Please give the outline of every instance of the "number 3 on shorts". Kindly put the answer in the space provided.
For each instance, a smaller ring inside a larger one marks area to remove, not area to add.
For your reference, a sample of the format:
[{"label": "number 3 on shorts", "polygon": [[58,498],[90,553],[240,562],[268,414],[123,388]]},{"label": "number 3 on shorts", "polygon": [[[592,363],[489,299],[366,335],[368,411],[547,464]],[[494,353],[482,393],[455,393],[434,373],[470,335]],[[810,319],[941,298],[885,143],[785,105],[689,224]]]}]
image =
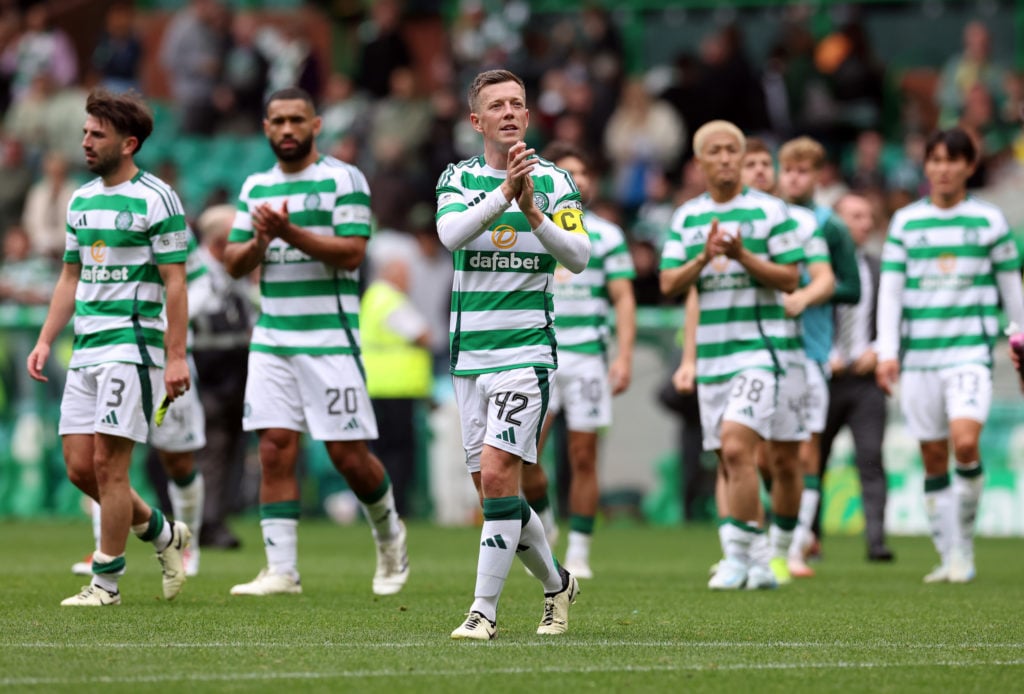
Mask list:
[{"label": "number 3 on shorts", "polygon": [[111,393],[112,399],[104,404],[109,407],[117,407],[121,405],[123,400],[123,393],[127,384],[124,380],[116,378],[112,378],[110,382],[113,386]]}]

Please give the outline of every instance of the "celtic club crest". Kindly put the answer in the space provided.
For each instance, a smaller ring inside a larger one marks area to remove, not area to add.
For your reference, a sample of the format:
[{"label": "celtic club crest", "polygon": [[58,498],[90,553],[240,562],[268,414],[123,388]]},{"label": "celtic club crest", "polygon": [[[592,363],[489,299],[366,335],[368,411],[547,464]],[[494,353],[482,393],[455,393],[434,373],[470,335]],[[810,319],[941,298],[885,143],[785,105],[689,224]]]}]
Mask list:
[{"label": "celtic club crest", "polygon": [[117,230],[124,231],[130,229],[133,225],[133,216],[131,212],[127,210],[123,210],[115,217],[115,226]]}]

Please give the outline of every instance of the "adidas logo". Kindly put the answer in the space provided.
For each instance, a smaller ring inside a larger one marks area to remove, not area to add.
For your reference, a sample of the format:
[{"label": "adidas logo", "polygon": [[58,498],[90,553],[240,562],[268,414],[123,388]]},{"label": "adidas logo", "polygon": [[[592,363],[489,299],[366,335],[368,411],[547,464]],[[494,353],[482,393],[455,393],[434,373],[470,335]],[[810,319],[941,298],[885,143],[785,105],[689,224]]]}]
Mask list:
[{"label": "adidas logo", "polygon": [[514,431],[514,427],[510,427],[505,431],[497,434],[495,438],[512,444],[516,444],[516,440]]},{"label": "adidas logo", "polygon": [[751,406],[747,406],[740,411],[740,414],[746,417],[753,418],[754,416],[754,412]]},{"label": "adidas logo", "polygon": [[119,425],[118,419],[116,415],[116,411],[112,410],[101,421],[103,423],[116,426]]},{"label": "adidas logo", "polygon": [[481,542],[481,546],[485,546],[493,548],[497,548],[503,550],[508,548],[503,537],[499,534],[498,534]]},{"label": "adidas logo", "polygon": [[595,417],[599,415],[599,411],[597,407],[594,407],[589,411],[588,416],[591,417]]},{"label": "adidas logo", "polygon": [[75,226],[79,228],[83,228],[88,226],[87,218],[85,213],[83,213],[76,222]]},{"label": "adidas logo", "polygon": [[361,428],[359,421],[354,417],[342,428],[346,431],[350,431],[357,430]]}]

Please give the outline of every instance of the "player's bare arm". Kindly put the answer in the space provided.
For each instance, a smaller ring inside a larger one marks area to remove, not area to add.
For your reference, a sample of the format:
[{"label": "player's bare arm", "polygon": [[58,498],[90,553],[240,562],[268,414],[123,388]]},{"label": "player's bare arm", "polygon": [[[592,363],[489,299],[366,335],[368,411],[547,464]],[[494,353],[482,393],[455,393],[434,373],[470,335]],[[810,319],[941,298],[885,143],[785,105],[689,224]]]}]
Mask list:
[{"label": "player's bare arm", "polygon": [[37,381],[47,382],[48,378],[44,375],[43,370],[50,353],[52,343],[72,318],[75,308],[75,297],[82,267],[81,263],[65,263],[54,290],[47,315],[36,344],[27,359],[27,369],[30,376]]},{"label": "player's bare arm", "polygon": [[615,327],[617,342],[616,358],[612,362],[609,368],[609,380],[613,395],[619,395],[629,387],[631,380],[633,352],[636,334],[636,304],[631,281],[627,279],[614,279],[607,282],[607,289],[616,317]]},{"label": "player's bare arm", "polygon": [[278,238],[314,258],[331,266],[350,271],[357,269],[364,260],[367,242],[365,237],[347,237],[325,236],[312,233],[290,222],[286,200],[280,209],[276,210],[265,204],[257,207],[253,214],[253,227],[259,233],[265,233],[271,238]]},{"label": "player's bare arm", "polygon": [[659,274],[659,282],[661,294],[671,297],[679,296],[687,292],[697,279],[701,272],[711,259],[722,252],[722,239],[717,218],[711,220],[710,230],[703,251],[680,267],[661,270]]},{"label": "player's bare arm", "polygon": [[190,387],[190,373],[186,359],[186,346],[188,319],[187,288],[186,272],[184,263],[159,264],[158,268],[166,290],[166,307],[167,323],[164,336],[165,363],[164,376],[167,397],[172,400],[184,394]]},{"label": "player's bare arm", "polygon": [[267,247],[271,239],[265,233],[261,233],[258,229],[254,229],[254,237],[248,241],[228,243],[224,252],[224,265],[229,274],[236,279],[247,275],[259,266],[263,261]]},{"label": "player's bare arm", "polygon": [[699,299],[696,287],[692,287],[688,290],[685,307],[684,332],[684,342],[680,365],[677,368],[672,377],[673,385],[678,393],[692,393],[695,389],[697,350],[697,332],[699,321]]},{"label": "player's bare arm", "polygon": [[903,294],[906,283],[906,276],[901,272],[883,271],[879,283],[878,296],[887,298],[878,302],[876,321],[878,363],[875,370],[877,384],[887,395],[891,395],[893,388],[899,379],[900,367],[899,355],[900,347],[900,332],[903,309]]},{"label": "player's bare arm", "polygon": [[795,318],[799,316],[809,307],[823,304],[830,300],[834,293],[836,284],[835,276],[830,263],[826,262],[817,262],[808,264],[808,272],[811,281],[804,287],[784,296],[783,305],[787,316]]},{"label": "player's bare arm", "polygon": [[746,269],[748,273],[762,284],[784,292],[792,292],[798,288],[799,282],[799,272],[797,264],[780,264],[765,260],[749,252],[743,245],[742,239],[738,234],[728,236],[724,246],[724,255],[737,261]]}]

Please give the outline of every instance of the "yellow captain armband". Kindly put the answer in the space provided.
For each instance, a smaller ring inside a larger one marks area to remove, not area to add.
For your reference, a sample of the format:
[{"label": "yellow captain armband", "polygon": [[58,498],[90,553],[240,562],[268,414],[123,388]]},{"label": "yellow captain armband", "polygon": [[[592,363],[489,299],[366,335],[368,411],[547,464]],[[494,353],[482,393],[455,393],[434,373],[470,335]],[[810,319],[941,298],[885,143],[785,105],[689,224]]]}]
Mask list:
[{"label": "yellow captain armband", "polygon": [[562,229],[569,232],[586,234],[587,232],[583,223],[583,212],[578,209],[569,208],[555,212],[552,217],[553,221]]}]

